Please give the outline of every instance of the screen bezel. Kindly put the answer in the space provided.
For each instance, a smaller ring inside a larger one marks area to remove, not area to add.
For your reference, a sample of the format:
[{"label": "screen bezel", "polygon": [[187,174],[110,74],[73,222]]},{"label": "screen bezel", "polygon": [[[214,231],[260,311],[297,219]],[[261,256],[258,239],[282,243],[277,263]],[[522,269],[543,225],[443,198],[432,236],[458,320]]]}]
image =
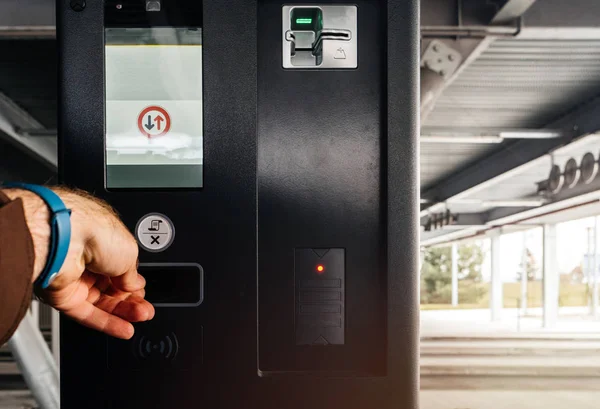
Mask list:
[{"label": "screen bezel", "polygon": [[180,28],[202,28],[202,96],[203,110],[202,115],[204,119],[205,83],[204,75],[205,69],[205,54],[203,23],[203,2],[196,0],[161,0],[161,11],[145,11],[145,0],[132,1],[106,0],[104,8],[103,57],[103,70],[104,78],[103,91],[104,113],[103,155],[104,159],[104,189],[108,192],[158,192],[181,191],[204,191],[207,169],[204,155],[206,146],[205,139],[205,125],[203,119],[202,128],[202,149],[203,155],[201,167],[202,171],[202,186],[190,187],[108,187],[108,171],[106,141],[106,46],[106,28],[150,28],[157,27]]}]

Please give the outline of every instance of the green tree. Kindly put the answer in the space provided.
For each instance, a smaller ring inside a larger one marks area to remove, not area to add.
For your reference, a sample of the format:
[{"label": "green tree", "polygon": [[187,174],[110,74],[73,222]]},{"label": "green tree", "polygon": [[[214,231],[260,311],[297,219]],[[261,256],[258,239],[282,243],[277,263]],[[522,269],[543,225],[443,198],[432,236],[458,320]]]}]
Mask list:
[{"label": "green tree", "polygon": [[422,299],[427,303],[433,303],[433,299],[438,299],[441,291],[445,286],[451,285],[451,248],[447,247],[441,247],[439,248],[432,248],[426,249],[421,270],[421,279]]},{"label": "green tree", "polygon": [[[451,247],[440,247],[438,248],[430,248],[425,251],[421,273],[421,304],[451,304],[452,258]],[[462,244],[458,248],[458,279],[466,283],[459,292],[459,298],[461,302],[475,303],[486,293],[482,288],[478,288],[476,284],[482,282],[482,266],[484,254],[479,244]]]},{"label": "green tree", "polygon": [[458,251],[459,256],[458,265],[458,276],[460,280],[470,280],[477,283],[482,282],[482,266],[484,258],[484,254],[481,246],[474,244],[466,245],[459,246]]}]

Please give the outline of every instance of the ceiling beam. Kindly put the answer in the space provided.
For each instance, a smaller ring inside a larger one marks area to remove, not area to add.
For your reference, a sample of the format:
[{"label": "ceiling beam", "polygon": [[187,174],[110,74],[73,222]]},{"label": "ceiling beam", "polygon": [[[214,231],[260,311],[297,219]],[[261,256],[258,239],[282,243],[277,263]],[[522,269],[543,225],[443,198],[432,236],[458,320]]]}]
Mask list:
[{"label": "ceiling beam", "polygon": [[442,226],[434,227],[433,225],[431,231],[438,230],[438,229],[445,230],[454,230],[469,227],[481,226],[485,226],[487,221],[484,213],[461,213],[452,215],[453,221],[449,224]]},{"label": "ceiling beam", "polygon": [[557,29],[564,28],[571,28],[598,27],[598,17],[600,14],[600,2],[593,0],[545,0],[538,1],[529,8],[525,15],[526,27],[536,28],[540,28],[544,27]]},{"label": "ceiling beam", "polygon": [[[580,182],[571,188],[563,187],[559,192],[555,193],[547,192],[545,195],[547,198],[545,206],[554,205],[561,203],[570,203],[578,200],[579,197],[589,197],[589,195],[600,195],[600,177],[596,177],[588,183],[584,183]],[[530,211],[526,208],[496,208],[488,210],[487,217],[488,223],[497,223],[509,217],[513,217],[525,211]],[[594,150],[593,154],[597,158],[598,153]],[[582,158],[576,157],[577,161]]]},{"label": "ceiling beam", "polygon": [[485,158],[450,176],[441,182],[423,191],[421,196],[428,201],[423,207],[428,207],[437,203],[449,200],[458,195],[464,196],[467,191],[478,188],[484,185],[488,186],[503,179],[504,174],[518,167],[522,166],[547,154],[561,146],[568,144],[577,137],[594,133],[600,130],[600,96],[587,104],[582,106],[545,127],[549,129],[564,130],[568,136],[560,138],[533,140],[522,139],[508,144],[500,150]]},{"label": "ceiling beam", "polygon": [[587,0],[543,0],[532,5],[525,15],[525,24],[519,36],[520,39],[562,40],[581,39],[597,40],[600,36],[600,27],[598,24],[598,17],[600,14],[600,2]]},{"label": "ceiling beam", "polygon": [[504,0],[504,3],[492,20],[490,24],[509,24],[524,15],[528,10],[535,2],[537,0]]},{"label": "ceiling beam", "polygon": [[54,38],[56,21],[55,14],[55,0],[28,0],[25,2],[22,0],[2,0],[0,3],[0,39],[12,38],[17,39],[46,38]]},{"label": "ceiling beam", "polygon": [[0,92],[0,136],[41,162],[51,170],[56,171],[58,167],[57,140],[56,136],[44,137],[29,137],[21,134],[16,130],[21,129],[37,129],[44,130],[43,126],[5,95]]},{"label": "ceiling beam", "polygon": [[436,230],[428,232],[422,232],[421,235],[420,245],[423,247],[429,247],[441,244],[450,243],[459,240],[463,240],[469,237],[476,237],[482,228],[481,226],[474,226],[459,230]]},{"label": "ceiling beam", "polygon": [[[514,212],[506,211],[508,209],[495,209],[491,212],[480,214],[479,218],[484,221],[483,225],[466,225],[461,229],[448,229],[444,228],[421,233],[421,246],[426,247],[434,245],[446,244],[467,238],[484,237],[485,234],[497,229],[506,230],[524,228],[549,223],[562,222],[597,214],[600,206],[600,190],[594,190],[571,197],[558,199],[541,207],[519,209]],[[490,217],[496,219],[490,221]]]}]

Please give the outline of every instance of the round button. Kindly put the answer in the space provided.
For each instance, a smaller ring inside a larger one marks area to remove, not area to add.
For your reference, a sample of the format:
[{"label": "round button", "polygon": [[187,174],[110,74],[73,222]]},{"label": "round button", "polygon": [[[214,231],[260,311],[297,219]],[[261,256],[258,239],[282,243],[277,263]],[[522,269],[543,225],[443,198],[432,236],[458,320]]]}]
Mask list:
[{"label": "round button", "polygon": [[172,244],[175,234],[175,230],[173,224],[169,218],[162,214],[158,213],[150,213],[141,218],[136,227],[136,234],[139,244],[146,250],[150,252],[160,252],[165,250]]}]

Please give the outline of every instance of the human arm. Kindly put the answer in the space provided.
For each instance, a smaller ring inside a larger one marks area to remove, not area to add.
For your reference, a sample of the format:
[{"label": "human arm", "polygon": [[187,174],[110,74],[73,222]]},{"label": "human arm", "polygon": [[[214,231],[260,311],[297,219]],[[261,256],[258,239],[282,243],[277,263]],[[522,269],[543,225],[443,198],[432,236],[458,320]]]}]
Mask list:
[{"label": "human arm", "polygon": [[[127,339],[133,335],[132,323],[150,319],[155,315],[152,305],[143,299],[145,282],[137,272],[138,247],[133,237],[108,205],[84,192],[60,188],[52,188],[71,211],[71,241],[66,259],[57,277],[46,291],[35,290],[39,298],[83,325],[99,330],[116,337]],[[20,320],[23,314],[22,307],[31,293],[31,285],[24,289],[23,279],[28,278],[29,284],[35,281],[47,262],[50,238],[50,210],[38,196],[31,192],[19,189],[6,189],[1,192],[11,201],[0,209],[0,310],[11,309],[12,320]],[[17,295],[13,294],[12,298],[19,298],[18,306],[8,306],[1,293],[17,286],[12,280],[16,277],[21,280]],[[13,323],[0,323],[0,344],[5,333],[15,329]],[[10,317],[5,317],[0,312],[0,320],[12,321]]]}]

